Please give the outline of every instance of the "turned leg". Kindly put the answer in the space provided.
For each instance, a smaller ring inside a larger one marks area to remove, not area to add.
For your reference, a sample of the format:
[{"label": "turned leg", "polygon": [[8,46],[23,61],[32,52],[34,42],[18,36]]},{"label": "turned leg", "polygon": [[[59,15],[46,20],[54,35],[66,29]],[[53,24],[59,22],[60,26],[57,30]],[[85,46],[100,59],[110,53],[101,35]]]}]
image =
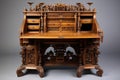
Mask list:
[{"label": "turned leg", "polygon": [[83,66],[79,66],[77,70],[77,75],[76,73],[77,77],[81,77],[83,69],[84,69]]},{"label": "turned leg", "polygon": [[94,68],[99,71],[96,72],[97,75],[101,77],[103,73],[103,71],[100,67],[100,65],[99,67],[98,65]]},{"label": "turned leg", "polygon": [[39,73],[39,75],[41,78],[44,77],[44,70],[42,66],[38,66],[37,69],[37,70]]},{"label": "turned leg", "polygon": [[20,77],[24,75],[25,74],[21,71],[25,69],[25,67],[24,66],[20,66],[17,70],[16,73],[18,77]]}]

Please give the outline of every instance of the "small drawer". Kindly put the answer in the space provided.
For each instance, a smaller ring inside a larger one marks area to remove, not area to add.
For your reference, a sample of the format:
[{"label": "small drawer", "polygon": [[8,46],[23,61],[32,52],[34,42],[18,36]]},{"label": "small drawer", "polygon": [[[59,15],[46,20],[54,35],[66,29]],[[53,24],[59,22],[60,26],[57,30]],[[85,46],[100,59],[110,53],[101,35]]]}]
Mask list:
[{"label": "small drawer", "polygon": [[27,19],[27,23],[40,23],[40,19]]},{"label": "small drawer", "polygon": [[39,30],[40,28],[40,26],[38,25],[28,25],[28,30]]},{"label": "small drawer", "polygon": [[83,23],[92,23],[92,19],[81,19],[80,22]]},{"label": "small drawer", "polygon": [[62,27],[74,27],[74,23],[62,23]]},{"label": "small drawer", "polygon": [[48,27],[60,27],[61,26],[60,23],[48,23]]}]

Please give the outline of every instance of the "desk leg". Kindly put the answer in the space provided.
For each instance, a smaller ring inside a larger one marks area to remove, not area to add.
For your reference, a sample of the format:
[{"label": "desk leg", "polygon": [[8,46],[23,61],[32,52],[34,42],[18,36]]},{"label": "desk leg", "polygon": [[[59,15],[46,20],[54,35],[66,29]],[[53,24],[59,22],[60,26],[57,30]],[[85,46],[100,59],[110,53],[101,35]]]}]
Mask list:
[{"label": "desk leg", "polygon": [[98,66],[95,66],[95,69],[99,71],[96,72],[97,75],[101,77],[103,73],[103,70],[99,67],[101,66],[96,65]]},{"label": "desk leg", "polygon": [[76,73],[77,77],[81,77],[82,73],[84,69],[83,66],[79,66],[77,70],[77,75]]},{"label": "desk leg", "polygon": [[21,66],[17,69],[16,73],[18,77],[20,77],[24,75],[25,74],[21,71],[25,69],[25,66]]},{"label": "desk leg", "polygon": [[37,69],[37,70],[39,73],[39,75],[41,78],[44,77],[44,70],[42,66],[38,66]]},{"label": "desk leg", "polygon": [[25,69],[37,70],[39,73],[39,75],[41,78],[44,77],[44,70],[42,66],[29,66],[25,65],[27,66],[20,66],[17,70],[16,72],[18,77],[20,77],[24,75],[25,74],[21,71]]},{"label": "desk leg", "polygon": [[103,71],[100,67],[99,65],[93,65],[89,66],[83,65],[85,66],[79,66],[77,70],[77,77],[81,77],[82,73],[84,69],[96,69],[97,70],[96,74],[101,77],[103,73]]}]

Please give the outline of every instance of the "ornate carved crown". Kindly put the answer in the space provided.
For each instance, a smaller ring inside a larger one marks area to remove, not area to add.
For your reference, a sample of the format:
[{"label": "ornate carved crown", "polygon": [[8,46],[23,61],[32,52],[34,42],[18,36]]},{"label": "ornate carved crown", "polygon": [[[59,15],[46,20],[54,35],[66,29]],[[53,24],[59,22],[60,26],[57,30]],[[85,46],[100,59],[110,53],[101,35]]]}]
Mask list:
[{"label": "ornate carved crown", "polygon": [[[88,10],[82,3],[76,3],[76,5],[72,5],[60,3],[53,4],[47,5],[43,4],[45,3],[41,3],[37,4],[33,9],[31,6],[33,3],[34,2],[28,2],[29,6],[30,5],[30,9],[28,10],[32,11],[86,11],[90,10],[90,7],[89,8]],[[89,1],[88,5],[91,6],[92,3],[90,2]],[[27,9],[25,9],[26,10],[27,12]],[[91,4],[90,5],[90,3],[91,3]]]}]

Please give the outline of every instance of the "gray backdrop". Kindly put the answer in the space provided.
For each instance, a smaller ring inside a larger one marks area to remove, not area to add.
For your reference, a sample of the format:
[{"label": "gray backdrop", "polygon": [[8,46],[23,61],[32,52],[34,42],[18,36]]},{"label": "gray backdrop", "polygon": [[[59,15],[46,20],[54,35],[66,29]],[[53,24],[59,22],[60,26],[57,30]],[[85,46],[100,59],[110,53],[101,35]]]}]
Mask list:
[{"label": "gray backdrop", "polygon": [[[104,42],[102,43],[100,48],[101,54],[99,57],[99,63],[102,67],[104,70],[104,72],[103,77],[99,77],[94,75],[89,74],[85,75],[84,74],[82,78],[76,78],[74,69],[64,69],[58,70],[60,69],[54,69],[49,71],[47,76],[44,78],[42,79],[53,80],[69,79],[72,80],[74,79],[79,80],[77,79],[84,80],[89,80],[87,79],[94,80],[117,80],[120,78],[119,73],[120,75],[120,70],[119,68],[120,64],[119,60],[120,54],[120,31],[119,33],[120,27],[119,28],[120,22],[120,5],[119,7],[120,0],[31,0],[30,1],[34,1],[35,5],[40,2],[44,2],[49,4],[56,3],[60,2],[70,4],[75,4],[76,2],[80,2],[84,4],[85,4],[89,1],[95,2],[94,3],[92,6],[93,9],[95,7],[97,10],[97,19],[101,28],[103,29],[104,33]],[[23,15],[22,12],[24,8],[24,7],[28,8],[27,1],[29,1],[29,0],[0,0],[0,76],[1,80],[10,80],[8,79],[14,80],[18,79],[19,80],[40,80],[39,76],[36,74],[29,74],[19,78],[17,78],[15,73],[16,69],[21,63],[21,58],[19,54],[20,49],[19,40],[19,30],[23,19]],[[88,7],[87,4],[86,7]]]}]

